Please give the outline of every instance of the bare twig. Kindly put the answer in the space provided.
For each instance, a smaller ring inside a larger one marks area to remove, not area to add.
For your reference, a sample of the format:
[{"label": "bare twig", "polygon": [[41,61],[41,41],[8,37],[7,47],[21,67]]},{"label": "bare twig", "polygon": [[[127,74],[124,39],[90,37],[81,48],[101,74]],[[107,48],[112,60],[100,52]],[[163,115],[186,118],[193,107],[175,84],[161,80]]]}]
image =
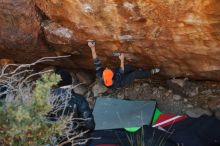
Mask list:
[{"label": "bare twig", "polygon": [[[3,76],[11,75],[14,74],[21,69],[28,68],[37,64],[44,62],[50,62],[56,60],[54,59],[65,58],[72,56],[70,55],[67,55],[65,56],[48,57],[45,57],[41,58],[34,62],[30,64],[9,64],[5,66],[2,68],[0,78]],[[13,66],[17,67],[12,71],[11,71],[8,73],[6,73],[6,70],[10,67],[12,66]]]},{"label": "bare twig", "polygon": [[[33,73],[33,70],[29,68],[37,64],[44,62],[53,61],[56,59],[69,57],[70,55],[66,56],[48,57],[41,58],[34,62],[29,64],[9,64],[1,68],[0,73],[0,87],[7,90],[0,92],[0,96],[3,95],[7,95],[5,101],[8,102],[14,102],[15,100],[19,100],[25,103],[32,102],[31,98],[33,98],[33,88],[35,85],[30,79],[35,76],[50,72],[53,70],[42,71],[42,72]],[[62,122],[63,126],[58,134],[63,137],[63,142],[59,145],[61,146],[67,143],[71,143],[73,146],[79,144],[83,144],[87,143],[91,139],[96,139],[98,138],[84,137],[90,130],[84,131],[80,131],[78,128],[83,124],[90,119],[75,118],[74,113],[68,114],[70,115],[65,115],[64,110],[68,107],[69,101],[72,97],[71,90],[85,83],[81,83],[71,88],[66,90],[66,92],[59,95],[54,95],[53,91],[48,93],[47,97],[48,101],[46,101],[52,105],[53,109],[50,113],[56,116],[55,121],[51,121],[47,120],[51,117],[48,116],[48,118],[42,117],[42,121],[46,123],[50,123],[52,124],[58,122],[56,121]],[[58,117],[58,111],[62,111],[60,115]]]}]

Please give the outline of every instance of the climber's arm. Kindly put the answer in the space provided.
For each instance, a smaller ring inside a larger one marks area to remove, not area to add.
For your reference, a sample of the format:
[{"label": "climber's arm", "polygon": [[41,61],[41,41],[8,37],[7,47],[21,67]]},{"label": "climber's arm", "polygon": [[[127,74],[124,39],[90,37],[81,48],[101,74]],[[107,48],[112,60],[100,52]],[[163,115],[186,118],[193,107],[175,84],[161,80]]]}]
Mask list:
[{"label": "climber's arm", "polygon": [[97,57],[95,46],[95,41],[88,41],[88,46],[90,47],[92,54],[93,59],[95,60]]},{"label": "climber's arm", "polygon": [[124,73],[124,68],[125,70],[124,63],[124,57],[125,59],[124,53],[121,53],[119,57],[120,61],[120,69],[121,73]]},{"label": "climber's arm", "polygon": [[94,62],[96,73],[97,78],[102,82],[102,77],[103,67],[101,62],[96,53],[95,46],[95,42],[93,41],[89,41],[88,44],[89,47],[91,48],[93,60]]}]

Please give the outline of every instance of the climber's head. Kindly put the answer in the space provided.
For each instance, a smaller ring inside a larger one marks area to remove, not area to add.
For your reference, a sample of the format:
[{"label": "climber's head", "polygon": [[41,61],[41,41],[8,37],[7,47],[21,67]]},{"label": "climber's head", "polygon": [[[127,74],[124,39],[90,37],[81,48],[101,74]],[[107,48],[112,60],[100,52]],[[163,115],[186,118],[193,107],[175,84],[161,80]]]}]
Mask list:
[{"label": "climber's head", "polygon": [[112,80],[114,75],[113,71],[110,69],[106,68],[103,72],[102,76],[104,81],[105,86],[109,87],[112,86],[113,82],[113,80]]}]

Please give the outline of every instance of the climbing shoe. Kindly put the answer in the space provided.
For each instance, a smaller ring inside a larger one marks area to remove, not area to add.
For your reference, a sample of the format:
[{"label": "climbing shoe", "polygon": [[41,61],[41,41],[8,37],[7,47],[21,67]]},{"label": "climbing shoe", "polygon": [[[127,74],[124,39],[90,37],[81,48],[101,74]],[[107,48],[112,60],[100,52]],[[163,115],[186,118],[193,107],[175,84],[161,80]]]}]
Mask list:
[{"label": "climbing shoe", "polygon": [[158,68],[154,68],[156,69],[152,69],[151,72],[153,74],[159,73],[160,71],[160,69]]}]

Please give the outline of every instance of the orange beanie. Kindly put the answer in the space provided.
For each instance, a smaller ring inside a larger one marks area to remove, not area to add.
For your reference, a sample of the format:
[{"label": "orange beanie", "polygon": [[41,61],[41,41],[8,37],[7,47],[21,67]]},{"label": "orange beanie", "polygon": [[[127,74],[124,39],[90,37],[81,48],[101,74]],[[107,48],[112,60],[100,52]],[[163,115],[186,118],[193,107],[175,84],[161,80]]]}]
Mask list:
[{"label": "orange beanie", "polygon": [[112,79],[114,75],[113,71],[110,69],[106,68],[103,72],[103,74],[102,74],[105,86],[109,87],[110,86],[113,84],[113,80]]}]

